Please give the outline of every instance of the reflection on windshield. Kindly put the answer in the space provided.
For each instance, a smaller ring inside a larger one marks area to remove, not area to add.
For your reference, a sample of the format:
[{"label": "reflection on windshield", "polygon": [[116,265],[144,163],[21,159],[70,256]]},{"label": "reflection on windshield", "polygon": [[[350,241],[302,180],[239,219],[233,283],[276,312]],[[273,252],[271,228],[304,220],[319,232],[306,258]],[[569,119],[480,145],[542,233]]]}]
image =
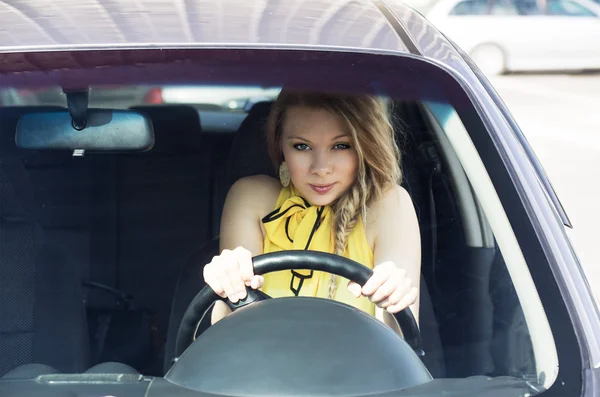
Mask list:
[{"label": "reflection on windshield", "polygon": [[[199,108],[212,108],[217,110],[244,111],[255,102],[274,99],[279,94],[280,88],[244,87],[228,86],[172,85],[166,86],[91,86],[89,93],[89,106],[100,108],[127,108],[132,106],[166,104],[186,104],[195,106]],[[66,96],[60,87],[38,89],[8,89],[0,90],[0,106],[66,106]]]}]

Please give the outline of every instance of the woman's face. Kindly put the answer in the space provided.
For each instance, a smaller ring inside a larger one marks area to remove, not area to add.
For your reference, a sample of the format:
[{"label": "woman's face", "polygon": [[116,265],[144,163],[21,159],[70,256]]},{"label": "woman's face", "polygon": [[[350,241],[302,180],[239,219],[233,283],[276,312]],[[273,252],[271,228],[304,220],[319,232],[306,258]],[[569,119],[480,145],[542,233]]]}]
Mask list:
[{"label": "woman's face", "polygon": [[358,158],[351,135],[344,127],[344,123],[340,117],[326,110],[301,106],[296,106],[288,109],[284,120],[281,141],[283,155],[290,171],[291,181],[300,195],[313,205],[321,206],[330,204],[345,193],[355,183],[358,167]]}]

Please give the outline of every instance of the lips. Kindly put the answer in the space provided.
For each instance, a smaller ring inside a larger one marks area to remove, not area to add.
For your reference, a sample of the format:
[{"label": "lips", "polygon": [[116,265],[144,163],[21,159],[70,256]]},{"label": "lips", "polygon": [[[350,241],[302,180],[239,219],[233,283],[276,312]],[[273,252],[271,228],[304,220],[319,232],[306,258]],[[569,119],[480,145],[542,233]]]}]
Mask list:
[{"label": "lips", "polygon": [[334,185],[334,183],[330,184],[326,184],[328,185],[320,184],[321,185],[310,184],[310,186],[313,190],[319,194],[325,194],[329,192]]}]

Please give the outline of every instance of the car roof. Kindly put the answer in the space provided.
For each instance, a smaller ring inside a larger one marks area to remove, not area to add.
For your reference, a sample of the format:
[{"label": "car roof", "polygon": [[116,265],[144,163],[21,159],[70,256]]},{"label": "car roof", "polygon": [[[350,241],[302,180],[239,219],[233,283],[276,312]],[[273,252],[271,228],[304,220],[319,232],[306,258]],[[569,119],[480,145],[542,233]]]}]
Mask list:
[{"label": "car roof", "polygon": [[0,2],[0,18],[2,25],[0,32],[0,53],[52,51],[86,49],[223,47],[298,48],[404,53],[420,55],[427,51],[418,42],[424,38],[428,47],[437,42],[447,43],[443,36],[417,12],[397,0],[221,0],[217,1],[203,0],[184,2],[177,0],[166,0],[158,2],[151,0],[123,1],[81,0],[76,2]]},{"label": "car roof", "polygon": [[4,50],[21,47],[90,46],[111,46],[155,44],[260,44],[264,45],[283,44],[295,44],[342,47],[377,48],[406,52],[406,47],[376,5],[370,1],[305,1],[301,0],[269,1],[230,0],[182,2],[175,0],[157,2],[148,0],[113,2],[98,0],[82,0],[77,2],[1,2],[0,10],[4,34],[0,36],[0,47]]}]

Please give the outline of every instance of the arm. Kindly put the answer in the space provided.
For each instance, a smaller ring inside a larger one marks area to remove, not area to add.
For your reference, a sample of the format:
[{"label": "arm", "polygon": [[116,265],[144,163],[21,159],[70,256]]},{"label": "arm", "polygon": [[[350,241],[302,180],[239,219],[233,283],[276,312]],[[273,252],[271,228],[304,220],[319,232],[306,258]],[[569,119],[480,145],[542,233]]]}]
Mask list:
[{"label": "arm", "polygon": [[267,200],[264,187],[260,177],[251,177],[249,178],[243,178],[235,182],[228,193],[225,202],[221,220],[220,232],[220,250],[228,249],[232,250],[238,247],[243,247],[252,253],[252,257],[261,254],[263,250],[262,233],[260,227],[260,216],[265,205],[260,201]]},{"label": "arm", "polygon": [[[379,202],[374,205],[369,214],[374,232],[374,258],[375,264],[373,276],[369,280],[362,288],[362,294],[369,297],[378,307],[378,318],[389,317],[389,313],[395,313],[409,306],[418,322],[419,306],[419,294],[421,259],[420,234],[418,222],[412,201],[406,190],[399,186],[395,186],[386,193]],[[387,315],[383,316],[386,311]]]},{"label": "arm", "polygon": [[[421,247],[419,226],[413,203],[408,193],[404,188],[398,186],[390,190],[382,200],[381,207],[381,215],[377,220],[377,231],[375,243],[375,265],[377,266],[389,261],[394,263],[397,267],[404,270],[407,276],[412,282],[412,286],[418,289],[420,285],[421,267]],[[416,300],[410,307],[417,320],[419,311],[419,298],[418,293]]]},{"label": "arm", "polygon": [[[261,217],[275,204],[279,189],[273,179],[265,176],[253,176],[237,180],[228,192],[224,206],[221,222],[220,245],[221,253],[213,258],[211,262],[205,266],[203,272],[206,283],[211,286],[218,295],[229,298],[234,303],[246,296],[246,286],[256,289],[260,288],[264,282],[263,277],[254,275],[252,261],[252,257],[261,254],[263,250],[263,240],[260,222]],[[216,301],[210,318],[213,324],[231,312],[224,302]]]}]

